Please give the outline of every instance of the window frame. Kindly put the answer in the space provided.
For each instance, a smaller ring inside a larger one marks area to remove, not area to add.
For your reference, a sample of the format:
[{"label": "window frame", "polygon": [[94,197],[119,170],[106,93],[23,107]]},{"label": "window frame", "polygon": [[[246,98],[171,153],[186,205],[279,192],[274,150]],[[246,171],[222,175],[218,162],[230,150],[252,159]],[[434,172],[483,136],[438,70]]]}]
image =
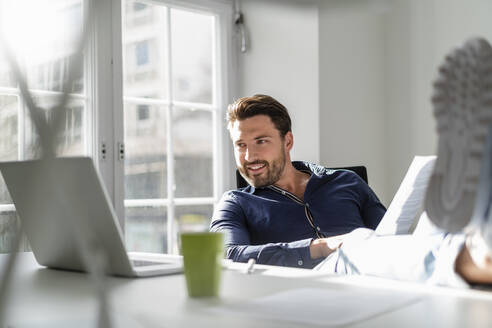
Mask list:
[{"label": "window frame", "polygon": [[[124,155],[123,68],[122,17],[122,8],[125,0],[106,0],[96,5],[97,23],[107,30],[103,34],[99,29],[97,35],[93,34],[94,48],[98,50],[93,56],[93,71],[95,84],[100,86],[93,89],[94,93],[100,92],[94,96],[96,112],[93,119],[96,133],[94,140],[94,158],[98,159],[98,167],[107,187],[121,227],[124,234],[125,228],[125,203],[132,206],[132,202],[125,201],[124,188]],[[212,105],[216,109],[212,111],[213,123],[213,155],[214,188],[212,197],[196,198],[174,198],[172,187],[174,173],[168,174],[168,192],[167,199],[156,200],[148,205],[162,205],[167,207],[167,247],[168,253],[176,253],[174,207],[181,205],[216,205],[223,192],[234,187],[234,172],[233,157],[224,118],[227,105],[233,98],[235,91],[235,80],[236,72],[234,62],[235,52],[233,46],[233,9],[231,1],[222,0],[138,0],[153,5],[163,5],[167,7],[210,14],[215,17],[215,47],[213,57],[216,74],[213,75],[214,91]],[[105,11],[111,10],[111,22],[101,20]],[[168,156],[168,171],[173,171],[172,156]],[[108,66],[111,66],[111,81],[107,80]],[[104,112],[100,108],[110,108],[113,110]],[[110,54],[107,48],[108,44],[112,46]],[[105,65],[110,60],[112,65]],[[167,149],[171,154],[173,149]],[[101,153],[105,148],[105,155]],[[180,106],[187,104],[181,102]]]}]

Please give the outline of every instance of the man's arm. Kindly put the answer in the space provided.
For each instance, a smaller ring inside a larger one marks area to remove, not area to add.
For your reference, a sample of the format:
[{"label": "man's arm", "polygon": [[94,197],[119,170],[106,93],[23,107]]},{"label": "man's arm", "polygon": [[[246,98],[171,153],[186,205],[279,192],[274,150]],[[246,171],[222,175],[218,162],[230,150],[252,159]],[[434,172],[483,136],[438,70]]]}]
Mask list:
[{"label": "man's arm", "polygon": [[370,229],[375,230],[386,212],[386,208],[380,201],[377,196],[374,192],[361,178],[360,181],[361,194],[364,198],[362,204],[361,213],[365,226]]},{"label": "man's arm", "polygon": [[[254,258],[258,264],[264,264],[297,267],[307,268],[311,268],[318,264],[328,253],[328,242],[324,240],[314,240],[311,238],[297,241],[281,243],[271,243],[260,245],[251,245],[250,236],[245,215],[239,203],[233,193],[229,192],[223,196],[217,207],[212,220],[210,230],[225,233],[225,242],[227,250],[226,257],[237,262],[247,262],[250,258]],[[330,245],[336,245],[336,243],[330,242]]]}]

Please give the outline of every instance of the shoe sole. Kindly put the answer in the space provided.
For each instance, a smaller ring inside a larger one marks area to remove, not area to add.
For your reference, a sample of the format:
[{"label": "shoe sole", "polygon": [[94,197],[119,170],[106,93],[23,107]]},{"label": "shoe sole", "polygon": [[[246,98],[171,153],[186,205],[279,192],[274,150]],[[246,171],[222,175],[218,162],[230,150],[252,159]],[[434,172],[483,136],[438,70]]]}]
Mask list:
[{"label": "shoe sole", "polygon": [[428,185],[425,202],[425,208],[428,216],[435,225],[449,232],[457,232],[462,230],[471,220],[475,207],[477,188],[480,178],[480,171],[490,125],[492,118],[492,48],[486,40],[479,38],[468,40],[462,47],[455,50],[445,58],[444,63],[440,66],[438,79],[434,84],[434,94],[432,98],[434,113],[437,122],[438,142],[438,155],[435,166]]}]

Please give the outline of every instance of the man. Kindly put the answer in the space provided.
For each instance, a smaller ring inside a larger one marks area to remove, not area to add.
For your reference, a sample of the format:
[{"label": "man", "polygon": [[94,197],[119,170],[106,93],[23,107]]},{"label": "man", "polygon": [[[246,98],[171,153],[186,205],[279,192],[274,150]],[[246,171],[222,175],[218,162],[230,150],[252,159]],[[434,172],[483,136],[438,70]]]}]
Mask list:
[{"label": "man", "polygon": [[228,108],[228,127],[233,144],[237,168],[250,185],[240,190],[228,191],[222,198],[212,219],[211,230],[226,232],[227,257],[237,261],[244,262],[253,257],[257,263],[266,264],[312,268],[330,253],[341,242],[341,238],[324,238],[330,236],[338,236],[348,233],[357,228],[366,227],[374,230],[385,213],[385,209],[369,186],[353,172],[341,170],[328,170],[323,167],[305,162],[291,162],[290,155],[294,140],[291,128],[291,121],[287,109],[272,97],[264,95],[256,95],[239,99]]},{"label": "man", "polygon": [[265,95],[256,95],[238,100],[228,108],[228,126],[234,146],[237,167],[250,186],[243,189],[225,193],[216,209],[211,225],[211,231],[221,231],[226,233],[227,257],[237,261],[245,262],[252,257],[258,263],[312,268],[319,263],[316,269],[339,274],[363,274],[402,280],[407,280],[462,287],[466,282],[492,284],[492,262],[490,251],[484,242],[479,230],[472,234],[447,234],[443,230],[433,235],[377,236],[373,231],[386,211],[371,189],[354,174],[346,171],[335,171],[304,162],[291,162],[289,153],[294,143],[287,110],[273,98]]}]

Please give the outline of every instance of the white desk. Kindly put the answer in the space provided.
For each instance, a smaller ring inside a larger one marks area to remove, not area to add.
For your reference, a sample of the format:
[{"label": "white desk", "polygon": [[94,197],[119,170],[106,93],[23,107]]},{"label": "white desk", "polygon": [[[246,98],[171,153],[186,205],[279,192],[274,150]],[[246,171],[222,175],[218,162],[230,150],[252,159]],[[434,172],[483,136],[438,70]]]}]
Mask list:
[{"label": "white desk", "polygon": [[[296,323],[229,314],[213,314],[206,309],[222,304],[240,303],[277,292],[295,288],[306,287],[323,289],[328,293],[333,290],[391,290],[395,292],[409,292],[421,296],[422,300],[399,309],[350,325],[354,327],[492,327],[492,292],[472,290],[459,290],[390,281],[376,278],[328,276],[321,276],[309,270],[280,268],[263,266],[250,276],[235,270],[244,268],[243,264],[233,264],[230,269],[224,271],[221,295],[219,299],[191,299],[187,297],[183,274],[151,278],[131,279],[110,277],[107,282],[111,289],[111,304],[113,312],[123,318],[127,318],[126,322],[129,327],[136,326],[135,322],[145,327],[310,327]],[[32,253],[23,253],[19,258],[9,300],[8,317],[7,323],[13,326],[28,321],[45,322],[48,327],[50,320],[60,320],[60,318],[90,318],[95,316],[96,304],[94,290],[86,274],[60,271],[43,268],[36,264]],[[5,255],[0,255],[0,266],[5,263]],[[303,310],[300,304],[299,311]]]}]

